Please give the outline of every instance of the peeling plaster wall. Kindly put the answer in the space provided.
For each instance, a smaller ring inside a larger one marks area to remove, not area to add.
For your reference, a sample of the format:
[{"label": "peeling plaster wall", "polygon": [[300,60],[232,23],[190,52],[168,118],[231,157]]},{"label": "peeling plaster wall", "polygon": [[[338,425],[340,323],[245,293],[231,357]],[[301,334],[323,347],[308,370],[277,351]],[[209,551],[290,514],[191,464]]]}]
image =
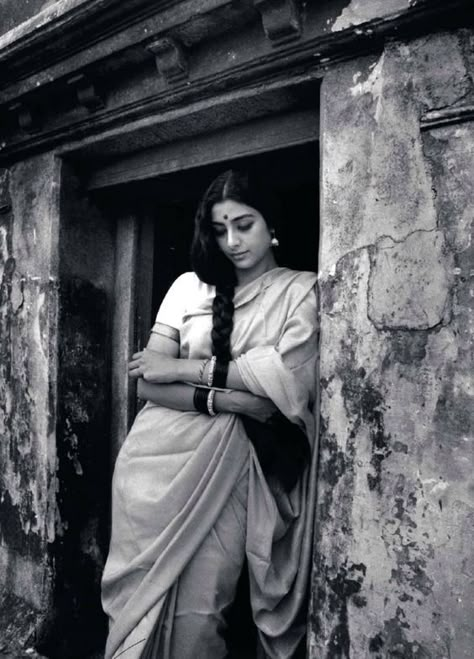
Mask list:
[{"label": "peeling plaster wall", "polygon": [[78,656],[90,656],[102,646],[107,624],[100,605],[99,585],[108,538],[108,496],[110,477],[110,414],[108,393],[110,386],[110,320],[113,286],[114,228],[112,220],[105,220],[90,202],[70,168],[49,154],[0,171],[0,504],[0,649],[19,654],[33,645],[51,659]]},{"label": "peeling plaster wall", "polygon": [[375,18],[379,18],[393,14],[408,9],[416,4],[416,0],[351,0],[334,22],[332,26],[332,31],[337,31],[361,24]]},{"label": "peeling plaster wall", "polygon": [[64,163],[62,174],[61,199],[61,221],[59,239],[59,258],[58,385],[58,415],[57,431],[58,481],[57,502],[60,521],[54,546],[55,566],[55,583],[50,625],[38,648],[49,659],[62,659],[66,657],[89,657],[103,648],[107,622],[100,603],[100,582],[108,543],[110,471],[110,350],[111,346],[110,319],[112,306],[115,226],[111,219],[104,218],[91,201],[71,168]]},{"label": "peeling plaster wall", "polygon": [[310,657],[336,657],[471,658],[474,645],[474,579],[473,394],[472,389],[473,357],[472,224],[474,216],[474,124],[466,123],[420,133],[420,114],[426,110],[456,105],[473,97],[472,62],[467,56],[469,32],[434,35],[409,43],[391,43],[380,55],[341,65],[327,74],[322,89],[322,230],[320,256],[321,324],[322,432],[310,636]]},{"label": "peeling plaster wall", "polygon": [[52,567],[49,547],[55,536],[56,455],[55,450],[56,398],[57,255],[58,227],[58,190],[59,166],[54,157],[47,155],[26,161],[0,173],[0,389],[0,583],[0,627],[3,632],[2,641],[20,642],[28,638],[44,616],[50,596]]}]

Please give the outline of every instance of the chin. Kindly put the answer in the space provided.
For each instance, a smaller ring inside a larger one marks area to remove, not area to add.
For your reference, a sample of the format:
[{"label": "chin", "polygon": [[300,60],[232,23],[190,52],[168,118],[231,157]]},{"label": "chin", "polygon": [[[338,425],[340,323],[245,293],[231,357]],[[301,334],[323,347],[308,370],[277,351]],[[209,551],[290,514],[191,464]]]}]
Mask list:
[{"label": "chin", "polygon": [[234,263],[234,267],[239,270],[245,270],[253,268],[256,265],[252,263]]}]

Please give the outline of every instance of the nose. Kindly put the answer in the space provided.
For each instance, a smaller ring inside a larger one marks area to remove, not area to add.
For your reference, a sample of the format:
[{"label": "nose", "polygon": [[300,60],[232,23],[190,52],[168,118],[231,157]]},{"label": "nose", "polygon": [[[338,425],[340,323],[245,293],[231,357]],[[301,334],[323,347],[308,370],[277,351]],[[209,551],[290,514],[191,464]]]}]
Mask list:
[{"label": "nose", "polygon": [[239,244],[239,237],[237,231],[230,227],[227,233],[227,244],[230,249],[232,249],[238,246]]}]

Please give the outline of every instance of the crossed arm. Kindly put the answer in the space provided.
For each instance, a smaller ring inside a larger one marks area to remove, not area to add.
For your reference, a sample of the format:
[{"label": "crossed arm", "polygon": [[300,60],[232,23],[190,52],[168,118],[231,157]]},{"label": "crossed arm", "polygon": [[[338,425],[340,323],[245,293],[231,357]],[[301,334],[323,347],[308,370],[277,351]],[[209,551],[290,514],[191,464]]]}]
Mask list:
[{"label": "crossed arm", "polygon": [[[208,365],[202,374],[203,360],[179,359],[179,344],[167,336],[152,334],[145,350],[134,354],[129,364],[129,376],[137,380],[137,394],[140,398],[168,408],[185,411],[195,411],[193,401],[195,385],[207,381]],[[269,399],[257,396],[248,391],[241,377],[237,365],[230,361],[226,386],[232,391],[227,392],[215,391],[214,406],[215,412],[228,412],[246,415],[264,423],[277,409]]]}]

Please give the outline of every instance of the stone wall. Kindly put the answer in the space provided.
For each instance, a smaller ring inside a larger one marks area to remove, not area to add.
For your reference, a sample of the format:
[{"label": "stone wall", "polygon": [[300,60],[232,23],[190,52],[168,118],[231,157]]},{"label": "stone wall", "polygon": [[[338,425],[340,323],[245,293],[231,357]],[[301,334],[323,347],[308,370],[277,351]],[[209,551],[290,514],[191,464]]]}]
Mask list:
[{"label": "stone wall", "polygon": [[72,171],[52,155],[41,156],[0,171],[0,435],[0,632],[0,648],[16,649],[37,646],[50,657],[87,656],[102,645],[106,621],[100,609],[99,583],[108,539],[108,497],[110,477],[110,411],[109,407],[110,327],[115,240],[112,220],[105,222],[97,209],[89,202]]},{"label": "stone wall", "polygon": [[381,54],[341,65],[327,74],[322,91],[322,230],[320,256],[321,324],[322,431],[310,645],[312,657],[362,657],[471,658],[474,645],[474,577],[471,564],[474,536],[472,354],[472,224],[474,213],[474,124],[466,122],[422,131],[420,119],[427,111],[454,107],[473,99],[473,87],[468,32],[434,35],[408,43],[390,43]]},{"label": "stone wall", "polygon": [[0,590],[1,594],[0,615],[1,642],[14,644],[27,642],[39,620],[45,621],[51,594],[52,560],[49,547],[55,536],[56,506],[56,454],[55,435],[56,413],[56,337],[58,300],[57,269],[59,167],[54,157],[47,155],[26,161],[0,173],[0,352],[0,465]]},{"label": "stone wall", "polygon": [[49,625],[36,647],[50,659],[69,657],[89,657],[102,646],[106,631],[106,619],[100,604],[100,581],[108,544],[111,467],[110,430],[110,372],[111,320],[115,235],[113,219],[105,219],[90,199],[70,167],[63,162],[61,181],[61,219],[59,235],[59,308],[57,345],[58,355],[58,401],[56,435],[57,467],[57,532],[53,546],[55,575]]}]

